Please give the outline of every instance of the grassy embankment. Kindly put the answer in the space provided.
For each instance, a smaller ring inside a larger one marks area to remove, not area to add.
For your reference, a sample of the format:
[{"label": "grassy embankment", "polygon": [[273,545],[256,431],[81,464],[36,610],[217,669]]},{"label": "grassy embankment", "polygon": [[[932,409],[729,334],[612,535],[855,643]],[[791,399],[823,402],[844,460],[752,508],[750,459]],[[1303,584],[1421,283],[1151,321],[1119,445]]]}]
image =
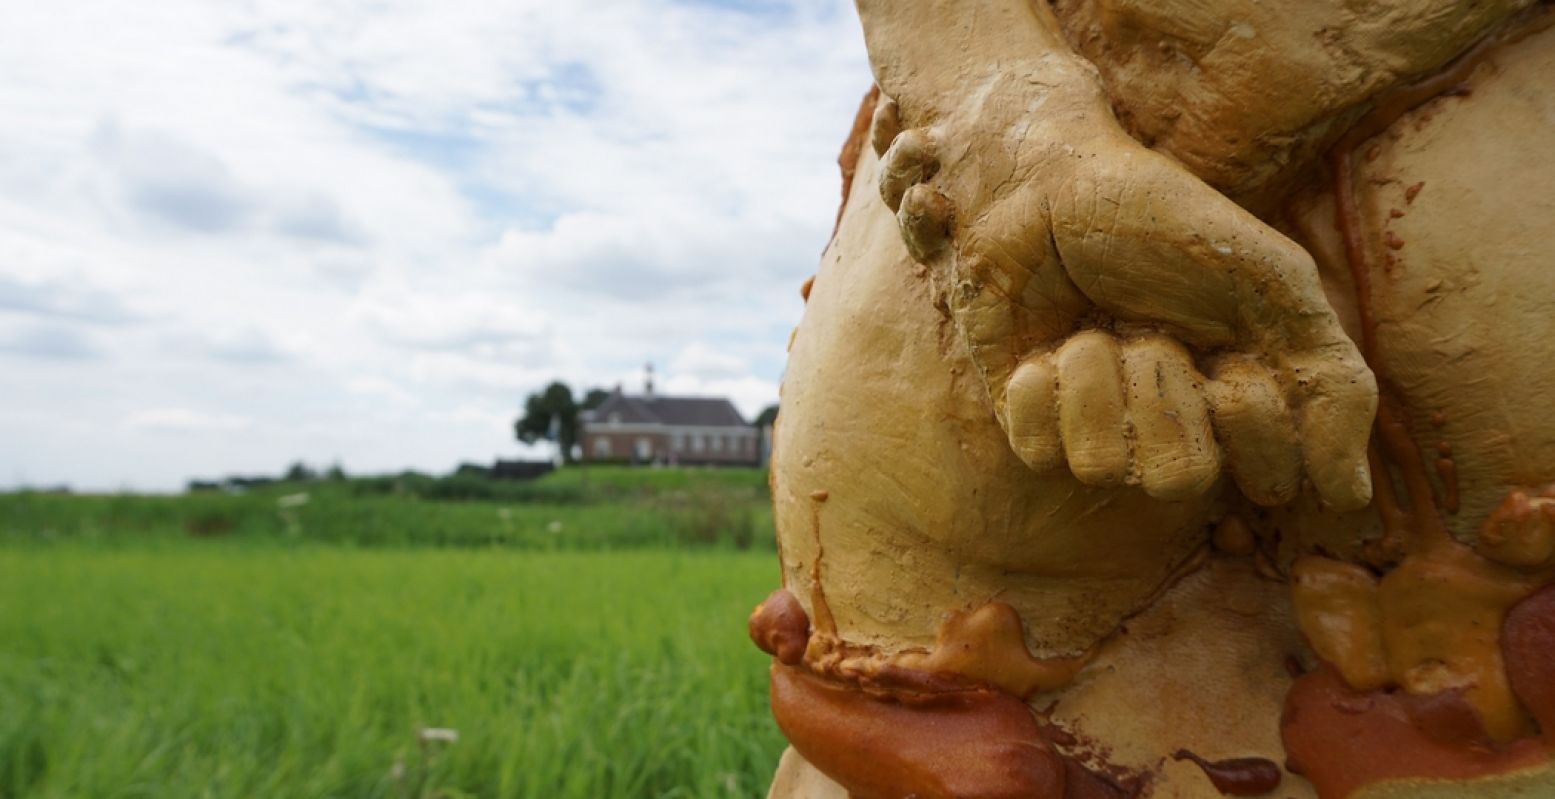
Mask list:
[{"label": "grassy embankment", "polygon": [[[406,486],[384,491],[363,481],[270,487],[250,494],[168,497],[0,496],[0,796],[458,797],[760,796],[782,745],[765,709],[765,660],[743,637],[744,614],[777,580],[758,473],[601,471],[560,473],[523,488],[498,483],[501,499],[431,499]],[[458,741],[417,740],[424,728],[457,729]]]}]

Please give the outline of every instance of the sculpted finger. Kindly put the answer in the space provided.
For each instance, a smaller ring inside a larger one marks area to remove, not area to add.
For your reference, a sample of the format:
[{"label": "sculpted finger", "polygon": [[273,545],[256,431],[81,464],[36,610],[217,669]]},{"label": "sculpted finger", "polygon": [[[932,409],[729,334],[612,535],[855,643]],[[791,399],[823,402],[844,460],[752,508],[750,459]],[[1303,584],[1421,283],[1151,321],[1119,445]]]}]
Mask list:
[{"label": "sculpted finger", "polygon": [[930,186],[919,184],[910,187],[901,201],[898,218],[903,238],[909,252],[916,261],[926,263],[944,251],[949,242],[952,209],[948,199]]},{"label": "sculpted finger", "polygon": [[1085,484],[1096,486],[1120,486],[1127,480],[1130,457],[1122,370],[1118,344],[1109,334],[1092,331],[1077,334],[1065,342],[1057,352],[1059,427],[1065,456],[1075,477]]},{"label": "sculpted finger", "polygon": [[1113,157],[1088,159],[1055,198],[1051,223],[1058,252],[1077,287],[1102,309],[1122,319],[1163,323],[1185,342],[1205,348],[1233,347],[1279,360],[1286,399],[1296,418],[1307,473],[1324,501],[1339,511],[1364,507],[1372,496],[1366,453],[1376,401],[1375,381],[1324,296],[1312,258],[1300,247],[1163,156],[1125,142]]},{"label": "sculpted finger", "polygon": [[1377,390],[1374,376],[1364,363],[1355,347],[1346,340],[1343,345],[1285,356],[1282,361],[1287,380],[1293,385],[1291,391],[1307,472],[1322,499],[1336,511],[1359,510],[1369,504],[1373,492],[1367,454],[1370,432],[1377,408]]},{"label": "sculpted finger", "polygon": [[872,117],[871,132],[871,145],[877,156],[883,157],[892,143],[902,130],[899,105],[890,97],[882,96],[877,103]]},{"label": "sculpted finger", "polygon": [[1203,394],[1205,382],[1182,345],[1164,336],[1153,335],[1125,342],[1122,359],[1128,416],[1135,434],[1133,460],[1144,491],[1154,498],[1170,501],[1187,499],[1206,492],[1216,481],[1220,472],[1220,453],[1212,433],[1208,407]]},{"label": "sculpted finger", "polygon": [[927,132],[920,128],[905,130],[895,137],[883,158],[879,184],[882,198],[888,207],[894,212],[898,210],[908,189],[932,177],[939,170],[934,144]]},{"label": "sculpted finger", "polygon": [[1206,395],[1211,409],[1213,424],[1224,452],[1227,469],[1243,494],[1254,503],[1266,507],[1282,505],[1294,499],[1299,491],[1302,472],[1302,453],[1294,421],[1284,399],[1282,389],[1272,373],[1261,364],[1251,358],[1227,358],[1210,369],[1212,378],[1206,385]]},{"label": "sculpted finger", "polygon": [[1006,429],[1012,448],[1025,464],[1033,470],[1046,471],[1058,468],[1065,462],[1059,431],[1058,372],[1051,355],[1042,354],[1024,361],[1011,375],[1006,391],[1005,414]]}]

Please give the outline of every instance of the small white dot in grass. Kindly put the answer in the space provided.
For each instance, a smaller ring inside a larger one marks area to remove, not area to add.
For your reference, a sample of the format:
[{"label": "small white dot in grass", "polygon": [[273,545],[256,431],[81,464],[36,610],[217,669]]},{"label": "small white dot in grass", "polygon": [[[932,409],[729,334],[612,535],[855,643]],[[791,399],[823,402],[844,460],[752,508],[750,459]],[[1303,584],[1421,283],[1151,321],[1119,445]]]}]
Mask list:
[{"label": "small white dot in grass", "polygon": [[445,728],[427,727],[420,730],[418,734],[418,740],[422,743],[435,742],[443,742],[450,743],[457,742],[459,735],[457,730],[450,728]]}]

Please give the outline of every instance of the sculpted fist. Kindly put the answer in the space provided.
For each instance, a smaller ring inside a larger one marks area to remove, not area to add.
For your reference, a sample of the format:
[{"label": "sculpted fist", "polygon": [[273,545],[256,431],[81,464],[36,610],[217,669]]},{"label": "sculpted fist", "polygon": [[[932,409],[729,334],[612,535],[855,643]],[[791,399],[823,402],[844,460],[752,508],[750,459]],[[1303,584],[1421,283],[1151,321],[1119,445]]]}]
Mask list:
[{"label": "sculpted fist", "polygon": [[1224,467],[1250,500],[1272,506],[1294,499],[1304,473],[1327,504],[1342,511],[1366,506],[1372,494],[1366,451],[1376,400],[1375,380],[1323,295],[1309,254],[1173,162],[1137,143],[1118,126],[1093,67],[1070,51],[1045,3],[1016,0],[858,2],[883,99],[876,112],[872,141],[884,159],[879,191],[898,217],[909,253],[930,269],[986,383],[1010,445],[1033,470],[1067,466],[1083,484],[1138,485],[1152,496],[1173,501],[1198,495],[1213,485]]}]

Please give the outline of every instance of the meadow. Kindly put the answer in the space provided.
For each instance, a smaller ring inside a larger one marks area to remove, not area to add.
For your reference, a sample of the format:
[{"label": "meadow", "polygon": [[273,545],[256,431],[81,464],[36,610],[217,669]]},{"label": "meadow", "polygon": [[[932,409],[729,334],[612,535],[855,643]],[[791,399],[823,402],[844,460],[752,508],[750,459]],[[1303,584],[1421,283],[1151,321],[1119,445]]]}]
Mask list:
[{"label": "meadow", "polygon": [[778,581],[761,474],[601,471],[568,470],[530,484],[489,486],[486,498],[432,498],[426,486],[385,490],[359,481],[276,486],[237,495],[215,493],[160,497],[0,494],[0,797],[761,797],[783,745],[765,707],[765,659],[744,637],[744,616]]}]

